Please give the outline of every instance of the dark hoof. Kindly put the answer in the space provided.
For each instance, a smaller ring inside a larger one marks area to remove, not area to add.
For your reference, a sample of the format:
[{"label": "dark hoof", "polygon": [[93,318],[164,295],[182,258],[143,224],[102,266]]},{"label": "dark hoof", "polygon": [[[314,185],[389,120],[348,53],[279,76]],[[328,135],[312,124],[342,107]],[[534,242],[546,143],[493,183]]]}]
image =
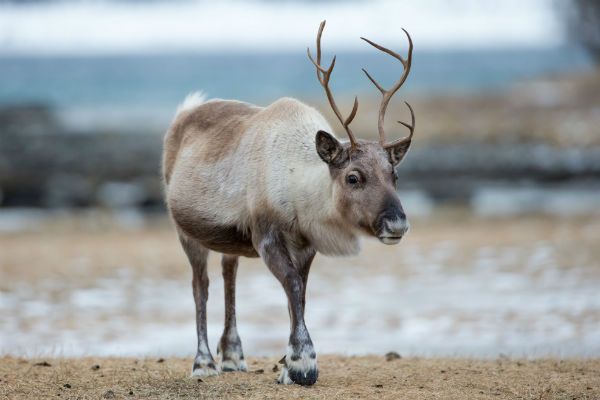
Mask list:
[{"label": "dark hoof", "polygon": [[226,372],[234,372],[236,371],[247,372],[247,366],[246,362],[243,358],[243,355],[241,359],[229,359],[221,360],[220,367],[221,371]]},{"label": "dark hoof", "polygon": [[318,376],[318,369],[314,368],[307,371],[305,371],[290,369],[288,371],[288,375],[291,381],[297,384],[304,386],[310,386],[316,383]]},{"label": "dark hoof", "polygon": [[211,361],[207,362],[199,362],[195,361],[193,365],[191,377],[201,377],[214,376],[219,374],[219,370],[215,364],[215,363]]}]

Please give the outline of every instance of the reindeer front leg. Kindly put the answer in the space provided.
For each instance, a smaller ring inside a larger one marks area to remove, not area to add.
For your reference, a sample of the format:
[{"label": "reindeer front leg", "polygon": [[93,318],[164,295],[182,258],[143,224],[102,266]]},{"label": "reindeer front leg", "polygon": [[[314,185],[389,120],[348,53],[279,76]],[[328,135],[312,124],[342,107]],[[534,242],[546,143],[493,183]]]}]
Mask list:
[{"label": "reindeer front leg", "polygon": [[[304,306],[303,301],[305,284],[303,276],[291,261],[297,257],[291,257],[284,235],[276,230],[270,229],[256,240],[258,252],[268,267],[282,285],[287,295],[290,314],[291,329],[288,346],[281,375],[278,380],[279,383],[288,384],[296,383],[302,385],[312,385],[317,381],[318,373],[316,355],[312,342],[304,321]],[[312,257],[309,257],[308,262],[312,261]]]}]

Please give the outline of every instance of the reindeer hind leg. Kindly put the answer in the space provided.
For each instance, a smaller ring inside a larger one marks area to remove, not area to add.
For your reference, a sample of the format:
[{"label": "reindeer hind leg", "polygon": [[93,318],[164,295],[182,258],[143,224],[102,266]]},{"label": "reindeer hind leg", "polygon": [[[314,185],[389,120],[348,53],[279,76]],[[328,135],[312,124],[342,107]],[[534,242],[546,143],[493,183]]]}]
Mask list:
[{"label": "reindeer hind leg", "polygon": [[208,346],[207,331],[206,303],[208,299],[208,291],[209,281],[207,271],[207,266],[208,250],[196,241],[187,237],[182,233],[179,234],[180,241],[192,267],[192,285],[196,311],[197,343],[197,351],[192,370],[192,376],[206,376],[217,375],[219,371],[210,351]]},{"label": "reindeer hind leg", "polygon": [[222,257],[222,270],[224,282],[225,306],[225,324],[223,333],[219,343],[217,351],[221,356],[221,367],[222,371],[247,371],[247,366],[243,353],[241,341],[238,334],[236,322],[235,297],[236,281],[236,277],[238,265],[238,256],[226,255],[225,253]]}]

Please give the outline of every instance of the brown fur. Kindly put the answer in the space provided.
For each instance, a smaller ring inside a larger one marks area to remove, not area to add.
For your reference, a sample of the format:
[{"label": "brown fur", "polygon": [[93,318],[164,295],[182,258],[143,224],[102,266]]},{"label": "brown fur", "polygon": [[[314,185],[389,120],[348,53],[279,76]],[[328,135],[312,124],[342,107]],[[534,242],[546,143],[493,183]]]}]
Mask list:
[{"label": "brown fur", "polygon": [[[168,184],[180,149],[186,145],[199,146],[196,153],[201,161],[215,162],[223,157],[235,148],[245,130],[251,123],[251,117],[257,114],[262,108],[245,102],[233,101],[213,100],[191,110],[182,113],[178,115],[165,137],[164,143],[163,172],[165,180]],[[205,140],[198,140],[201,136]]]},{"label": "brown fur", "polygon": [[178,207],[172,207],[171,214],[173,219],[181,230],[189,237],[200,242],[207,248],[224,254],[235,255],[239,255],[249,257],[258,257],[258,254],[253,246],[250,232],[241,231],[237,227],[212,224],[197,217],[192,211]]}]

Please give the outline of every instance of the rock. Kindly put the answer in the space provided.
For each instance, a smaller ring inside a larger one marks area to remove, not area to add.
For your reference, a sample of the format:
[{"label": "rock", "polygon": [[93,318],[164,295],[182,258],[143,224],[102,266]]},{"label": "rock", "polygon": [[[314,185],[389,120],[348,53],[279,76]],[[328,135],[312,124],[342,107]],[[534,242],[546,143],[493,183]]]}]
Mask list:
[{"label": "rock", "polygon": [[50,177],[47,181],[45,186],[44,205],[51,208],[87,206],[91,204],[93,200],[93,187],[88,178],[80,175],[68,173],[59,173]]},{"label": "rock", "polygon": [[116,398],[116,396],[113,390],[108,390],[101,396],[105,399],[112,399]]},{"label": "rock", "polygon": [[46,361],[42,361],[42,362],[35,363],[34,366],[51,367],[51,364]]},{"label": "rock", "polygon": [[59,129],[59,124],[53,109],[49,106],[45,104],[37,104],[33,103],[31,104],[2,106],[0,109],[0,126],[4,132],[15,133],[23,135],[42,135],[54,132]]},{"label": "rock", "polygon": [[385,356],[386,361],[390,361],[403,358],[401,356],[401,355],[396,352],[391,351],[391,352],[386,353]]},{"label": "rock", "polygon": [[146,199],[147,195],[142,185],[136,183],[126,182],[106,182],[99,187],[97,193],[97,203],[102,206],[113,209],[118,208],[126,208],[136,206],[138,206]]}]

